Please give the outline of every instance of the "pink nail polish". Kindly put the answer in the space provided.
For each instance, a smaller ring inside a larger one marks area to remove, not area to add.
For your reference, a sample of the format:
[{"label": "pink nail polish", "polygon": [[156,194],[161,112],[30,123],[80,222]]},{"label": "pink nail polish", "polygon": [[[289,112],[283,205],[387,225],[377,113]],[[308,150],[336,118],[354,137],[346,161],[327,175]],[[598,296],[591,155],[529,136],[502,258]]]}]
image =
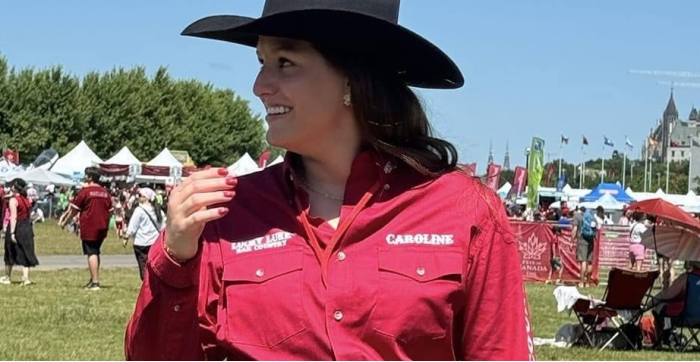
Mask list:
[{"label": "pink nail polish", "polygon": [[218,174],[221,176],[225,176],[228,175],[228,170],[225,168],[221,168],[218,170]]},{"label": "pink nail polish", "polygon": [[224,215],[228,213],[229,209],[224,207],[225,208],[219,208],[218,213],[223,216]]}]

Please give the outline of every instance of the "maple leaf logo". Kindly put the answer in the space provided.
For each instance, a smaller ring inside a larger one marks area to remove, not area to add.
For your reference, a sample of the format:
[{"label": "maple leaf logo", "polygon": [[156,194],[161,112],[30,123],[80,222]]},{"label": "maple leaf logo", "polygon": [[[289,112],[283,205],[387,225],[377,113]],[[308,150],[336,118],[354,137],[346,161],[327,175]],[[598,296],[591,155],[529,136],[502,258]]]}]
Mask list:
[{"label": "maple leaf logo", "polygon": [[546,245],[544,243],[540,243],[539,240],[535,234],[532,234],[527,241],[520,240],[519,245],[519,250],[523,255],[523,259],[530,260],[540,260],[542,253],[544,253],[546,249]]}]

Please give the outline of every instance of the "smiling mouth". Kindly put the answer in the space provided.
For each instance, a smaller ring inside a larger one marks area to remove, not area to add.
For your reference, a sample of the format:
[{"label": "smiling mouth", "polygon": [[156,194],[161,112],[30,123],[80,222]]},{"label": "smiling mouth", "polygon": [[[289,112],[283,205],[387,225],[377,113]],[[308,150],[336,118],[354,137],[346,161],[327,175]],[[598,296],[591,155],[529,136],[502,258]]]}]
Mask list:
[{"label": "smiling mouth", "polygon": [[292,111],[292,107],[280,106],[271,106],[266,108],[267,113],[267,117],[272,117],[281,116],[287,114]]}]

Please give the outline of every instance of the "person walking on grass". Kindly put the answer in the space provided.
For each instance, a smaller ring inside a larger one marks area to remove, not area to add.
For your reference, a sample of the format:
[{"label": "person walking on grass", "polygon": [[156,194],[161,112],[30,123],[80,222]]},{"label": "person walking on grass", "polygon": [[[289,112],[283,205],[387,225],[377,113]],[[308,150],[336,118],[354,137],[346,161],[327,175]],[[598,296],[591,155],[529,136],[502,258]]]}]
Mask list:
[{"label": "person walking on grass", "polygon": [[130,238],[134,238],[133,245],[135,255],[139,268],[141,280],[144,279],[146,261],[151,247],[157,239],[162,228],[163,218],[161,208],[157,200],[155,192],[149,188],[141,188],[139,191],[139,205],[136,206],[128,225],[126,232],[121,235],[125,242]]},{"label": "person walking on grass", "polygon": [[12,195],[9,200],[9,207],[10,221],[5,233],[4,257],[5,267],[5,276],[0,279],[0,284],[11,285],[11,276],[12,270],[15,265],[22,266],[23,270],[23,274],[21,286],[26,286],[32,284],[29,278],[29,269],[38,265],[39,263],[35,253],[34,238],[34,234],[30,217],[32,203],[28,197],[26,191],[27,183],[22,179],[15,179],[12,183]]},{"label": "person walking on grass", "polygon": [[598,224],[594,215],[584,207],[582,206],[579,213],[574,215],[573,221],[572,240],[572,244],[577,245],[577,260],[580,264],[580,281],[578,284],[579,287],[587,287],[591,281],[595,238],[597,233]]},{"label": "person walking on grass", "polygon": [[100,172],[98,168],[94,167],[89,167],[85,169],[85,179],[87,183],[70,203],[70,210],[67,218],[60,223],[61,227],[65,227],[66,223],[73,218],[75,214],[80,213],[80,237],[82,241],[83,254],[88,257],[88,266],[90,274],[90,280],[84,288],[88,290],[100,290],[99,278],[100,256],[100,249],[107,235],[109,227],[109,220],[112,209],[112,204],[111,197],[108,191],[98,183],[100,178]]}]

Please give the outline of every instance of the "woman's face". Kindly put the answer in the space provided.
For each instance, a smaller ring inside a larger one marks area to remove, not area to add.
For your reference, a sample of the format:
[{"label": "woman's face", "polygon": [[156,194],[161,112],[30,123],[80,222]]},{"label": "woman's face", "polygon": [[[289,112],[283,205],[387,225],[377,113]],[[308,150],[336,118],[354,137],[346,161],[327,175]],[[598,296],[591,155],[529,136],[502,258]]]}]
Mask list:
[{"label": "woman's face", "polygon": [[254,85],[254,92],[263,102],[267,112],[265,119],[268,124],[267,141],[272,145],[303,154],[312,153],[320,140],[329,140],[334,138],[334,134],[354,124],[351,107],[345,106],[342,98],[349,90],[347,78],[329,64],[317,50],[308,42],[283,38],[261,36],[258,43],[257,52],[261,67]]}]

